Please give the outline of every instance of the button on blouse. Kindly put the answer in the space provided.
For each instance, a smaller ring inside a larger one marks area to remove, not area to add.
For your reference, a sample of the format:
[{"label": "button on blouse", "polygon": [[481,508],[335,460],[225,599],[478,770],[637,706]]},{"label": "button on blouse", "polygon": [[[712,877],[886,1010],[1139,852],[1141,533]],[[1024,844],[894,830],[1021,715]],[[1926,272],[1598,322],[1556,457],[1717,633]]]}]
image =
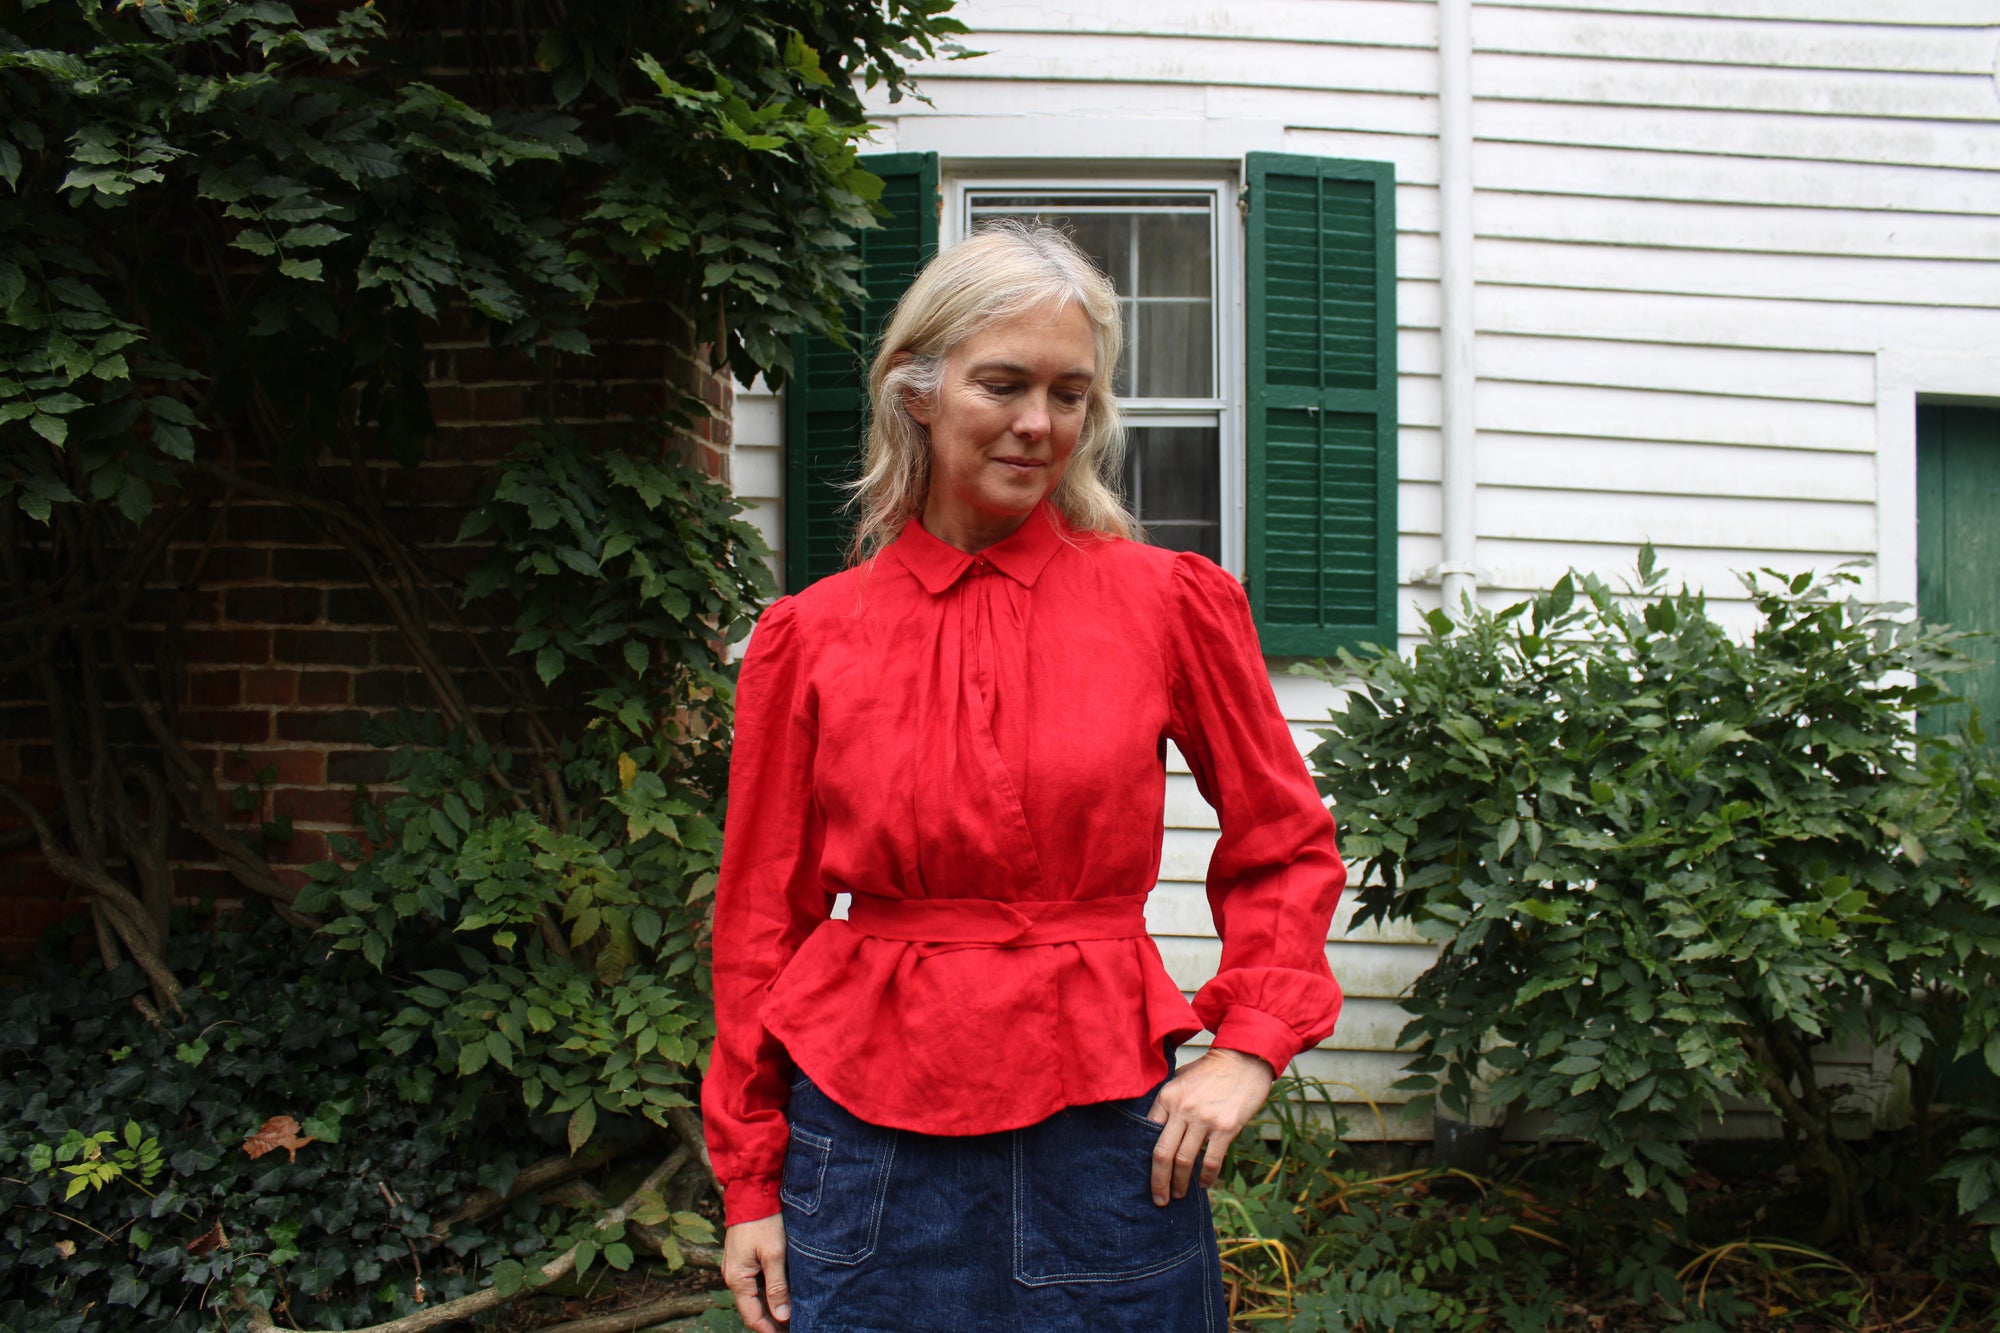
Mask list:
[{"label": "button on blouse", "polygon": [[[1344,876],[1331,824],[1274,699],[1241,585],[1205,558],[1070,530],[1046,503],[1013,534],[974,558],[912,524],[875,558],[772,604],[759,623],[741,672],[726,833],[713,933],[717,1035],[702,1089],[707,1136],[731,1224],[777,1213],[790,1081],[798,1070],[862,1120],[929,1134],[985,1134],[1032,1124],[1068,1106],[1139,1095],[1167,1074],[1163,1045],[1211,1029],[1215,1045],[1257,1055],[1277,1070],[1332,1031],[1342,999],[1322,948]],[[1138,913],[1160,870],[1166,741],[1178,745],[1221,823],[1206,890],[1223,948],[1218,973],[1189,1004],[1168,975]],[[839,893],[854,894],[853,921],[828,919]]]}]

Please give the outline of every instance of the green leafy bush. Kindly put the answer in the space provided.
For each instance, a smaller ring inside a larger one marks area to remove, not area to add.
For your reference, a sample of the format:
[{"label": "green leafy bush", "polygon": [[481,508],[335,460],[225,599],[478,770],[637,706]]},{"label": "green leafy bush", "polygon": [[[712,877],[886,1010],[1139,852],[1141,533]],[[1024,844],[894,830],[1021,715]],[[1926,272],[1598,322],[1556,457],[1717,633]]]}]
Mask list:
[{"label": "green leafy bush", "polygon": [[[476,1185],[504,1192],[520,1166],[549,1151],[506,1099],[431,1102],[429,1070],[411,1068],[376,1037],[399,1003],[391,983],[350,955],[303,949],[293,928],[270,921],[217,935],[177,931],[171,959],[192,982],[181,994],[183,1012],[155,1028],[127,1002],[146,985],[131,967],[110,975],[57,969],[0,995],[0,1327],[43,1333],[209,1330],[243,1317],[245,1301],[285,1310],[306,1326],[348,1326],[418,1309],[418,1285],[431,1303],[478,1288],[492,1265],[541,1251],[549,1242],[536,1218],[513,1211],[434,1241],[433,1228]],[[280,1115],[294,1118],[252,1146],[276,1145],[253,1158],[244,1145]]]},{"label": "green leafy bush", "polygon": [[[1695,592],[1667,590],[1646,549],[1635,595],[1623,599],[1595,578],[1566,577],[1551,593],[1497,612],[1468,608],[1458,621],[1436,612],[1413,655],[1348,656],[1325,676],[1349,689],[1311,759],[1343,825],[1343,847],[1361,870],[1358,920],[1411,920],[1442,952],[1405,1001],[1417,1054],[1403,1087],[1463,1118],[1481,1086],[1490,1103],[1546,1111],[1551,1135],[1583,1139],[1636,1192],[1657,1188],[1679,1207],[1690,1142],[1703,1116],[1744,1098],[1780,1116],[1797,1158],[1828,1190],[1825,1235],[1866,1232],[1861,1168],[1844,1137],[1842,1090],[1819,1086],[1814,1049],[1858,1043],[1885,1049],[1923,1081],[1946,1030],[1978,1050],[1994,1029],[1990,975],[2000,944],[1991,920],[2000,889],[1991,828],[1993,782],[1973,751],[1945,740],[1920,747],[1910,716],[1944,698],[1934,677],[1953,665],[1952,635],[1835,596],[1851,575],[1746,581],[1760,623],[1745,642],[1732,637]],[[1968,1203],[1992,1198],[1989,1184],[1971,1186]]]},{"label": "green leafy bush", "polygon": [[683,466],[614,452],[588,456],[542,442],[501,470],[491,499],[468,519],[465,533],[499,538],[466,594],[513,607],[512,658],[546,685],[561,678],[578,685],[580,717],[559,728],[531,713],[523,758],[427,715],[377,730],[378,742],[397,746],[392,777],[400,790],[383,803],[361,802],[366,841],[341,844],[341,860],[319,864],[297,910],[325,914],[324,933],[379,967],[393,963],[407,980],[384,1042],[458,1085],[462,1099],[505,1084],[533,1111],[566,1115],[572,1150],[590,1140],[600,1112],[639,1115],[663,1125],[690,1102],[693,1065],[713,1033],[703,950],[707,901],[719,859],[732,683],[725,656],[772,588],[757,534],[733,516],[740,505],[717,483]]}]

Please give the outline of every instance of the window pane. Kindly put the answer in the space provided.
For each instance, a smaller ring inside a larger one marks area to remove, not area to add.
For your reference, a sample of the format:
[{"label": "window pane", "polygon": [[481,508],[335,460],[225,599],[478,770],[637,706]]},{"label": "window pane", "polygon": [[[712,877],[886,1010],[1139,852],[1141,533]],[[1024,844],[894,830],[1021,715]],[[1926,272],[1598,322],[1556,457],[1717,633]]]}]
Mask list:
[{"label": "window pane", "polygon": [[1121,296],[1127,348],[1114,372],[1114,391],[1122,397],[1209,398],[1215,393],[1213,275],[1214,216],[1211,195],[1197,194],[1088,192],[996,193],[968,195],[968,215],[973,224],[1000,217],[1032,218],[1064,228],[1113,282]]},{"label": "window pane", "polygon": [[1136,217],[1140,249],[1146,260],[1138,273],[1139,283],[1136,294],[1144,298],[1157,296],[1209,298],[1211,277],[1209,216],[1205,210],[1199,214],[1155,214]]},{"label": "window pane", "polygon": [[1066,214],[1039,209],[1032,215],[1068,231],[1072,238],[1111,280],[1123,296],[1130,293],[1130,279],[1134,272],[1132,234],[1128,217],[1106,213]]},{"label": "window pane", "polygon": [[1151,543],[1171,549],[1198,552],[1220,562],[1219,485],[1219,431],[1213,427],[1158,427],[1130,426],[1124,480],[1127,502],[1146,529]]},{"label": "window pane", "polygon": [[1130,390],[1131,396],[1155,398],[1201,398],[1211,396],[1213,360],[1211,340],[1212,324],[1209,302],[1144,301],[1137,303],[1136,317],[1128,326],[1134,387]]}]

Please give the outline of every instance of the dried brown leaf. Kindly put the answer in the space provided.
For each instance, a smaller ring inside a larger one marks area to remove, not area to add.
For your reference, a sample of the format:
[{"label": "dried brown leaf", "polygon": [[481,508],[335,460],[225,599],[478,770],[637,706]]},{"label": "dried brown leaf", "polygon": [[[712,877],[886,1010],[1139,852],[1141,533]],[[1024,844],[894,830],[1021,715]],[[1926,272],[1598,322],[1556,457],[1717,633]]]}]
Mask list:
[{"label": "dried brown leaf", "polygon": [[190,1254],[198,1258],[213,1250],[230,1248],[229,1241],[219,1221],[207,1231],[187,1242],[186,1248]]},{"label": "dried brown leaf", "polygon": [[244,1140],[242,1149],[252,1160],[278,1148],[285,1148],[295,1163],[297,1149],[315,1141],[311,1136],[301,1136],[299,1123],[288,1114],[267,1118],[262,1127]]}]

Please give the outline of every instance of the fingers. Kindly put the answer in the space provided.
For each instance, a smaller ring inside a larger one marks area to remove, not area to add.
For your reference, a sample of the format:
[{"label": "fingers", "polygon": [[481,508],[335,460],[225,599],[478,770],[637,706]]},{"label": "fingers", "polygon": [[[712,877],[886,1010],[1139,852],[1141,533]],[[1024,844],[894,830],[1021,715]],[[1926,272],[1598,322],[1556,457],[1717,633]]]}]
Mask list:
[{"label": "fingers", "polygon": [[[1202,1144],[1216,1132],[1183,1112],[1174,1112],[1163,1128],[1153,1150],[1151,1166],[1150,1191],[1154,1204],[1163,1206],[1173,1199],[1184,1198],[1202,1155]],[[1226,1135],[1222,1140],[1225,1152],[1228,1140]]]},{"label": "fingers", "polygon": [[1201,1155],[1205,1128],[1191,1123],[1173,1154],[1172,1196],[1175,1200],[1185,1197]]},{"label": "fingers", "polygon": [[733,1295],[739,1316],[751,1333],[785,1333],[780,1326],[790,1316],[790,1300],[785,1271],[785,1251],[782,1219],[775,1216],[754,1222],[735,1225],[726,1229],[722,1270],[723,1282]]},{"label": "fingers", "polygon": [[780,1248],[766,1256],[764,1270],[764,1299],[772,1317],[780,1323],[788,1321],[791,1311],[784,1250]]},{"label": "fingers", "polygon": [[767,1317],[762,1297],[758,1288],[756,1269],[744,1270],[725,1270],[724,1281],[734,1298],[737,1312],[744,1325],[754,1333],[778,1333],[772,1321]]},{"label": "fingers", "polygon": [[1200,1183],[1203,1188],[1212,1187],[1218,1179],[1235,1134],[1211,1133],[1200,1171]]},{"label": "fingers", "polygon": [[1271,1068],[1260,1059],[1218,1049],[1178,1071],[1158,1095],[1147,1117],[1163,1127],[1152,1157],[1150,1187],[1153,1202],[1160,1205],[1185,1196],[1193,1182],[1208,1188],[1217,1180],[1233,1140],[1262,1105],[1272,1082]]},{"label": "fingers", "polygon": [[1169,1201],[1175,1158],[1183,1127],[1181,1122],[1170,1119],[1162,1129],[1153,1149],[1149,1189],[1155,1205],[1163,1206]]}]

